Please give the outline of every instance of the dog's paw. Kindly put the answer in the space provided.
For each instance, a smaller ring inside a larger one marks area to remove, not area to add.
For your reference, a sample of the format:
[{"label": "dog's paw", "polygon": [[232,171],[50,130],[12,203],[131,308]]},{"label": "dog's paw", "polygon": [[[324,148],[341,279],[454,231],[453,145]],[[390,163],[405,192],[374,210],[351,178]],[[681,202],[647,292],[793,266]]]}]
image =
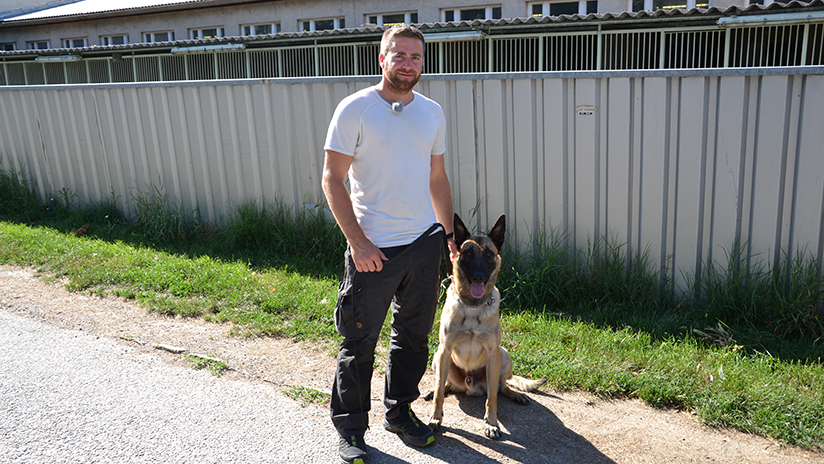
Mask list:
[{"label": "dog's paw", "polygon": [[495,440],[499,439],[501,437],[501,433],[500,429],[497,425],[495,426],[487,424],[485,432],[487,438]]},{"label": "dog's paw", "polygon": [[422,396],[422,399],[426,401],[431,401],[434,397],[434,390],[430,390]]},{"label": "dog's paw", "polygon": [[435,433],[439,431],[441,425],[442,419],[440,419],[430,418],[428,425],[434,434]]},{"label": "dog's paw", "polygon": [[527,405],[530,401],[530,399],[526,394],[522,393],[516,393],[512,398],[512,399],[516,404],[523,405]]}]

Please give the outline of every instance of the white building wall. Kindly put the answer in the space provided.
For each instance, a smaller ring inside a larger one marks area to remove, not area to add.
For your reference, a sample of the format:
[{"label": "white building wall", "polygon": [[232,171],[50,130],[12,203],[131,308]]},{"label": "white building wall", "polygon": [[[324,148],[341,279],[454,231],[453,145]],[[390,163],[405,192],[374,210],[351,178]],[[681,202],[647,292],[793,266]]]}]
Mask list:
[{"label": "white building wall", "polygon": [[[440,9],[486,6],[501,6],[503,18],[529,17],[528,2],[521,0],[506,0],[486,2],[482,0],[451,0],[447,2],[427,0],[357,0],[288,0],[215,8],[193,8],[187,11],[125,16],[106,19],[78,20],[48,24],[16,27],[13,23],[0,26],[0,43],[16,41],[18,49],[24,49],[29,41],[50,40],[52,48],[62,47],[62,40],[67,38],[88,37],[90,45],[101,45],[100,37],[117,34],[128,34],[130,43],[143,42],[142,34],[146,32],[173,30],[177,40],[187,39],[189,28],[224,26],[226,36],[240,35],[242,25],[280,21],[283,32],[301,31],[301,21],[334,17],[344,17],[347,28],[358,27],[365,23],[365,15],[409,11],[417,11],[419,22],[428,23],[441,21]],[[631,7],[631,0],[599,0],[599,13],[628,11]],[[746,0],[718,0],[710,4],[722,8],[735,4],[742,6]]]}]

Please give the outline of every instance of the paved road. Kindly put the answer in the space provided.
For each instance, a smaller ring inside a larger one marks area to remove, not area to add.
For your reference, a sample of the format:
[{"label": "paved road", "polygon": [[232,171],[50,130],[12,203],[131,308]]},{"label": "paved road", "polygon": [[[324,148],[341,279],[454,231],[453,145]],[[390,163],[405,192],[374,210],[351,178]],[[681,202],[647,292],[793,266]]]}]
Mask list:
[{"label": "paved road", "polygon": [[108,339],[55,328],[0,310],[0,463],[155,462],[331,462],[333,434],[328,419],[299,406],[275,388],[266,385],[219,379],[207,372],[171,366],[150,355],[146,355]]},{"label": "paved road", "polygon": [[[5,273],[0,265],[0,463],[225,463],[337,463],[335,435],[325,407],[303,407],[280,392],[284,387],[233,374],[217,378],[206,371],[194,371],[147,347],[119,343],[108,336],[99,338],[88,331],[103,335],[122,327],[122,317],[133,324],[124,334],[143,333],[148,343],[186,335],[212,338],[200,325],[132,319],[128,310],[111,306],[112,300],[93,300],[41,283],[17,268]],[[530,395],[534,401],[526,407],[504,401],[498,405],[507,436],[495,442],[482,437],[483,398],[450,397],[445,404],[449,419],[435,446],[421,450],[407,447],[395,436],[378,426],[366,432],[372,464],[433,463],[470,464],[493,462],[567,464],[643,464],[708,462],[779,464],[821,463],[821,455],[781,446],[764,438],[703,427],[682,412],[653,410],[637,401],[610,401],[584,402],[585,395],[545,392]],[[253,356],[266,351],[251,341],[235,347],[236,340],[221,340],[212,345],[238,367],[244,365],[244,353]],[[381,387],[379,378],[373,384],[373,416],[379,416]],[[431,406],[417,403],[416,409],[420,417]],[[266,367],[267,372],[281,372],[276,363]]]},{"label": "paved road", "polygon": [[[302,407],[272,385],[214,377],[210,372],[174,366],[110,339],[97,337],[77,330],[64,330],[0,309],[0,463],[50,464],[55,463],[337,463],[335,433],[324,409],[315,407]],[[407,447],[395,436],[378,428],[368,431],[371,464],[496,462],[471,450],[442,446],[419,450]],[[544,456],[534,455],[538,462],[548,462]]]}]

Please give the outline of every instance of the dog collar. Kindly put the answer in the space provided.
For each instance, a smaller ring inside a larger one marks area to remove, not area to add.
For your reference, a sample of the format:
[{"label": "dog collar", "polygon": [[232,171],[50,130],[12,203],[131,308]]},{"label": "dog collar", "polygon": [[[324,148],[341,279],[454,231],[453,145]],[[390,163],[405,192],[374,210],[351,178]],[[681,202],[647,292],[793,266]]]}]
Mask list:
[{"label": "dog collar", "polygon": [[[494,305],[496,301],[494,297],[491,297],[487,300],[486,305],[489,306],[494,306]],[[459,303],[460,303],[466,306],[473,307],[477,307],[482,306],[484,305],[471,305],[462,301],[459,297],[457,299]]]}]

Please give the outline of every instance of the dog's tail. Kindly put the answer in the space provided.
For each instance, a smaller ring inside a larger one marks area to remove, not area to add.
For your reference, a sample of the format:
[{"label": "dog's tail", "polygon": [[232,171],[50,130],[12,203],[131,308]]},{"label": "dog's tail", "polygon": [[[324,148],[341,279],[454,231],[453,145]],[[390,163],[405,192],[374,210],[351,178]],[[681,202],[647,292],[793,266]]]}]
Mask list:
[{"label": "dog's tail", "polygon": [[536,391],[542,385],[546,382],[546,379],[533,380],[522,377],[514,375],[512,377],[506,380],[506,384],[510,387],[520,391],[525,392]]}]

